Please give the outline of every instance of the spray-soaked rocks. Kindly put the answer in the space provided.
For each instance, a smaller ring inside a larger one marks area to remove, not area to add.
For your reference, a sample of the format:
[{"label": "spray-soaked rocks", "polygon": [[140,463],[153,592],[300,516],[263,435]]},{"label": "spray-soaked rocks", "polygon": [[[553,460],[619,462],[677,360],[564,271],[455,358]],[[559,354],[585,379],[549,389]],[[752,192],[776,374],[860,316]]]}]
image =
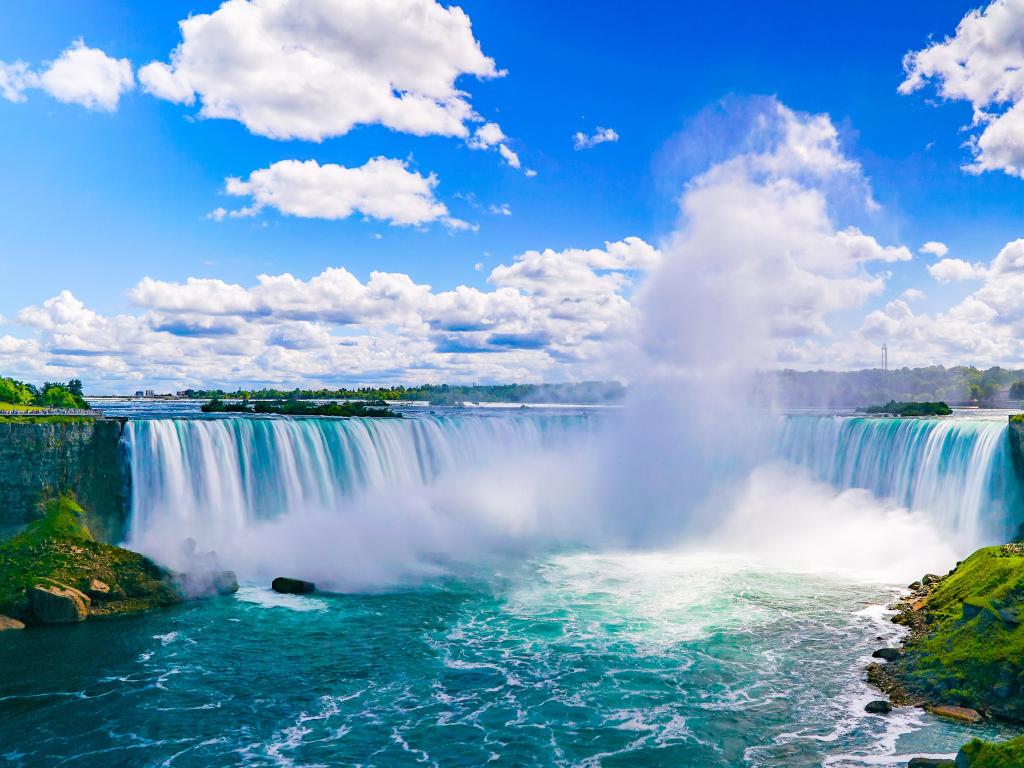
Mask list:
[{"label": "spray-soaked rocks", "polygon": [[316,588],[314,583],[295,578],[285,577],[276,577],[272,583],[272,589],[276,592],[288,594],[306,594],[314,592]]}]

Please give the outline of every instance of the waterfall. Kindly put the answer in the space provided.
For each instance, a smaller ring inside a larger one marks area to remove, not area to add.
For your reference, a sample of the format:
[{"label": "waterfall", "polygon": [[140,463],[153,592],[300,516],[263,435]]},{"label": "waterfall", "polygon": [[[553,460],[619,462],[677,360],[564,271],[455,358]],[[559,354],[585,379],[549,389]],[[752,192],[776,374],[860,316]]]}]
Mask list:
[{"label": "waterfall", "polygon": [[965,418],[942,419],[911,419],[823,416],[789,416],[783,425],[779,448],[782,458],[809,468],[815,476],[839,489],[861,488],[926,515],[945,530],[973,543],[1002,541],[1015,534],[1022,520],[1018,480],[1012,467],[1006,422]]},{"label": "waterfall", "polygon": [[337,510],[344,500],[379,488],[412,488],[426,486],[442,475],[473,469],[559,445],[588,426],[590,419],[581,415],[417,415],[402,419],[302,419],[252,418],[135,420],[128,423],[124,433],[132,480],[129,544],[147,552],[154,547],[148,535],[172,531],[205,542],[223,542],[252,525],[289,515]]}]

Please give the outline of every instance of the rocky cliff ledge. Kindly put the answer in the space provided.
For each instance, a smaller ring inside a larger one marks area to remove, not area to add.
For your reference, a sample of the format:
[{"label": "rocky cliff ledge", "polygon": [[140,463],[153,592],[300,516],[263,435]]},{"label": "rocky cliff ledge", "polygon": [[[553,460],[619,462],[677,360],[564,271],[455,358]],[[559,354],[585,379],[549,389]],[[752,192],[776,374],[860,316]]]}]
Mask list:
[{"label": "rocky cliff ledge", "polygon": [[85,419],[64,423],[0,422],[0,539],[11,535],[41,516],[40,498],[72,491],[83,508],[85,523],[99,541],[115,543],[123,538],[127,509],[128,479],[126,462],[121,454],[120,442],[122,422],[111,419]]}]

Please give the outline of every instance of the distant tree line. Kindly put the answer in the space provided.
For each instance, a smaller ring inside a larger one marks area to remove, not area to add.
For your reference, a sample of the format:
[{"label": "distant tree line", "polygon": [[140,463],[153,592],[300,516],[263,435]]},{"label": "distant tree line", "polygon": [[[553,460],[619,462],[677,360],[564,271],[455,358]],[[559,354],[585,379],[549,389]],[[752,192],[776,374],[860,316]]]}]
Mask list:
[{"label": "distant tree line", "polygon": [[931,366],[919,368],[904,368],[885,371],[875,369],[841,372],[784,370],[759,379],[754,397],[758,403],[794,407],[853,407],[894,401],[903,402],[941,401],[949,403],[968,403],[985,404],[995,402],[1024,400],[1024,370],[995,367],[983,370],[970,366]]},{"label": "distant tree line", "polygon": [[71,409],[85,409],[89,407],[83,396],[82,382],[76,378],[66,383],[54,382],[46,382],[41,387],[6,377],[0,377],[0,404],[5,403],[17,406],[34,406],[48,408]]},{"label": "distant tree line", "polygon": [[407,401],[427,401],[435,403],[481,402],[602,404],[620,401],[625,396],[625,387],[617,382],[581,382],[558,384],[442,385],[425,384],[417,386],[303,389],[282,390],[269,388],[257,389],[237,389],[233,391],[188,389],[184,392],[185,397],[195,399],[288,400],[301,399],[345,399]]}]

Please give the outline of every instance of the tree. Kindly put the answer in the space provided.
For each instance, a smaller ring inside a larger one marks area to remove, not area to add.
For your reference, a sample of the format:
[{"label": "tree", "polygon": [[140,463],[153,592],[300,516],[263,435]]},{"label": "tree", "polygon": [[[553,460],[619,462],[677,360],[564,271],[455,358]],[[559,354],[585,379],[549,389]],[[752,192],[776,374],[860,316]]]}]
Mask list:
[{"label": "tree", "polygon": [[7,403],[14,405],[26,405],[32,402],[33,396],[32,391],[25,385],[13,379],[4,377],[0,377],[0,402]]},{"label": "tree", "polygon": [[1014,400],[1024,400],[1024,380],[1018,380],[1012,384],[1009,390],[1009,399]]}]

